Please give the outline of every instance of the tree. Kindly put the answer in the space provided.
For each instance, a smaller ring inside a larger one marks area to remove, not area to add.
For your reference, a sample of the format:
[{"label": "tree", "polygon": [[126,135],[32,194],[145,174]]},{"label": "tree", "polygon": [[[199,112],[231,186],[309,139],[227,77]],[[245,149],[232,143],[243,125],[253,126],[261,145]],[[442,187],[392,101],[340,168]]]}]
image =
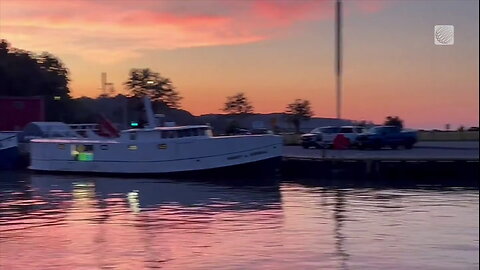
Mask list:
[{"label": "tree", "polygon": [[70,91],[68,85],[69,81],[69,71],[61,61],[55,56],[49,53],[45,52],[39,55],[31,52],[12,47],[6,40],[2,39],[0,43],[0,96],[40,96],[44,97],[46,110],[46,120],[51,121],[65,120],[64,117],[68,117],[69,113],[67,111],[69,108],[68,104],[70,100]]},{"label": "tree", "polygon": [[360,120],[358,121],[352,121],[352,124],[355,126],[357,126],[361,127],[366,128],[374,126],[374,123],[370,121],[364,120]]},{"label": "tree", "polygon": [[147,96],[153,101],[160,101],[164,103],[171,108],[179,108],[181,98],[172,83],[171,80],[162,76],[158,73],[154,72],[147,68],[143,69],[133,69],[130,71],[129,78],[124,84],[134,97],[142,97]]},{"label": "tree", "polygon": [[237,94],[229,97],[228,96],[223,109],[223,111],[228,113],[231,114],[244,114],[253,113],[253,107],[248,99],[245,95],[244,93],[239,93]]},{"label": "tree", "polygon": [[70,98],[68,85],[69,81],[69,71],[57,57],[47,52],[38,55],[27,51],[11,47],[9,43],[5,40],[0,40],[0,85],[3,85],[0,89],[0,95],[13,96],[46,96],[47,100],[51,100],[56,96],[63,98]]},{"label": "tree", "polygon": [[287,105],[287,107],[285,113],[286,113],[288,118],[287,119],[294,124],[296,132],[300,134],[300,125],[302,120],[306,120],[310,119],[313,115],[313,112],[311,108],[310,102],[307,100],[296,99],[293,103]]},{"label": "tree", "polygon": [[403,120],[401,119],[397,116],[387,116],[385,120],[384,125],[393,126],[400,127],[398,128],[403,128]]}]

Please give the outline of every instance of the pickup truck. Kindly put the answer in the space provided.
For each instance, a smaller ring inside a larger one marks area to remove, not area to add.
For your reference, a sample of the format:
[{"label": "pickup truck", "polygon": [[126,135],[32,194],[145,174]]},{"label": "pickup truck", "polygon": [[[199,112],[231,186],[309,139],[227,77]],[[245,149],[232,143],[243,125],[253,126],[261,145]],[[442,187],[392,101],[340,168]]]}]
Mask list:
[{"label": "pickup truck", "polygon": [[410,150],[417,141],[417,132],[413,130],[403,130],[402,128],[395,126],[378,126],[372,128],[366,132],[361,134],[357,138],[357,144],[358,148],[363,149],[365,148],[380,149],[387,146],[393,149],[397,149],[400,145]]}]

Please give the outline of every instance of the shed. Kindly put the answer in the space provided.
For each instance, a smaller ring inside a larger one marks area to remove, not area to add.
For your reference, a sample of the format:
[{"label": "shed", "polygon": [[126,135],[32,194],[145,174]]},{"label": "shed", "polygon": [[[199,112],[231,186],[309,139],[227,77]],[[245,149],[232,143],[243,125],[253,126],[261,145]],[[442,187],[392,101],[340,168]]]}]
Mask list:
[{"label": "shed", "polygon": [[20,142],[29,142],[31,139],[40,138],[77,137],[79,136],[66,124],[61,122],[32,122],[27,124],[23,130],[18,136]]}]

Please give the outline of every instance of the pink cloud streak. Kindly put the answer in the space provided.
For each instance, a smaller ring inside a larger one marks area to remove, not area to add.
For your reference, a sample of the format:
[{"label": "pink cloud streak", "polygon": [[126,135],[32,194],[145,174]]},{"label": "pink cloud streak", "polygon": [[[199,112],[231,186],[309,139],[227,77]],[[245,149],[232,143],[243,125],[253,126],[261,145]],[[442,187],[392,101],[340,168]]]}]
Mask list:
[{"label": "pink cloud streak", "polygon": [[[52,0],[38,1],[24,0],[20,1],[2,0],[0,12],[0,35],[12,42],[14,46],[23,47],[30,50],[46,50],[56,53],[73,53],[93,61],[117,62],[139,56],[141,50],[183,48],[190,47],[232,45],[250,43],[275,38],[282,34],[284,29],[293,27],[300,22],[329,19],[333,14],[333,1],[276,0],[236,1],[152,1],[148,0],[132,1],[102,1],[86,0],[64,1]],[[380,5],[359,4],[359,11],[364,12],[377,12],[384,6]],[[97,55],[103,55],[100,61]]]}]

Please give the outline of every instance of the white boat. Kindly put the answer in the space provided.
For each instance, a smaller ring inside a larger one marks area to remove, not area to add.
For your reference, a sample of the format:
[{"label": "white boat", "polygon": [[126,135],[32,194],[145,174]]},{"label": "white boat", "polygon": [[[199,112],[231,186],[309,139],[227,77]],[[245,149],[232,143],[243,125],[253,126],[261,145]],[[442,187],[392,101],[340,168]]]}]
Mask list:
[{"label": "white boat", "polygon": [[121,174],[153,174],[187,172],[233,167],[241,165],[251,165],[273,161],[279,161],[282,154],[282,137],[271,134],[232,136],[212,136],[211,128],[207,125],[201,125],[166,127],[155,127],[153,114],[146,104],[149,125],[147,128],[123,130],[118,138],[111,139],[73,138],[35,139],[31,140],[31,164],[30,169],[39,171],[66,172],[108,173]]},{"label": "white boat", "polygon": [[19,153],[18,148],[17,136],[17,132],[0,132],[0,170],[9,169],[14,169],[18,164]]}]

